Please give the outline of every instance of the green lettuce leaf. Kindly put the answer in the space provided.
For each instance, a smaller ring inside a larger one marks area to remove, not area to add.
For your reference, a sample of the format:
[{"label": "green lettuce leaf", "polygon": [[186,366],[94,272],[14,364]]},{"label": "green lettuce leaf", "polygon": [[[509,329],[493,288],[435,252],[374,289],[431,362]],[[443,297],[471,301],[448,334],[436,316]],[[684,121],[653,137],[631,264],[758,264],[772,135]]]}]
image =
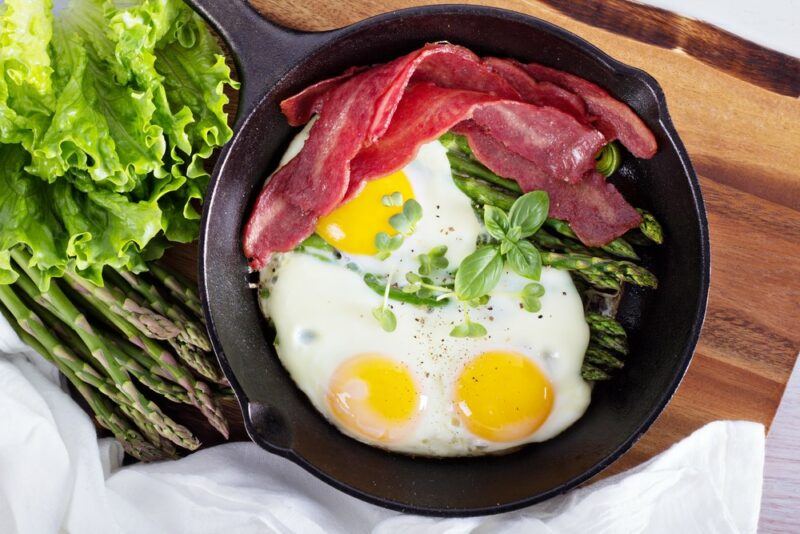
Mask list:
[{"label": "green lettuce leaf", "polygon": [[44,274],[45,283],[69,269],[99,283],[104,265],[137,271],[146,267],[144,262],[159,257],[172,242],[191,242],[198,236],[201,205],[209,178],[203,163],[232,136],[224,109],[229,100],[224,90],[237,86],[215,39],[200,18],[180,0],[72,0],[53,22],[51,0],[8,0],[0,6],[0,180],[0,283],[12,283],[16,275],[10,264],[10,250],[21,245],[31,250],[32,261]]},{"label": "green lettuce leaf", "polygon": [[0,143],[22,143],[28,150],[42,134],[49,122],[49,116],[55,103],[51,79],[52,70],[48,50],[52,34],[52,0],[6,0],[0,7]]},{"label": "green lettuce leaf", "polygon": [[11,249],[18,245],[26,245],[32,250],[33,264],[38,266],[47,276],[61,276],[68,263],[64,252],[66,247],[66,232],[58,216],[53,210],[53,190],[47,183],[25,171],[25,167],[29,160],[29,154],[18,144],[11,145],[0,145],[0,284],[13,283],[16,279],[16,273],[11,269],[9,261]]}]

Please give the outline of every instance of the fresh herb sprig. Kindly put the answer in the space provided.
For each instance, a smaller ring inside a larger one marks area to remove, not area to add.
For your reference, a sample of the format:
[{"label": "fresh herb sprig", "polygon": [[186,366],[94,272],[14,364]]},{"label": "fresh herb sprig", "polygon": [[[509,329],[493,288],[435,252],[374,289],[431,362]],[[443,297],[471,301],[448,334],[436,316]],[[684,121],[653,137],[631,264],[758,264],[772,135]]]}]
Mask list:
[{"label": "fresh herb sprig", "polygon": [[[538,231],[546,220],[549,209],[549,195],[543,191],[534,191],[521,196],[512,205],[508,213],[496,206],[486,205],[484,211],[484,224],[488,233],[497,242],[479,248],[462,261],[455,275],[454,293],[459,300],[472,304],[485,298],[496,287],[505,266],[521,276],[537,282],[541,276],[542,259],[538,249],[527,239]],[[531,312],[538,311],[541,307],[539,300],[544,294],[544,287],[537,283],[532,283],[524,288],[520,296],[523,308]],[[451,335],[458,337],[477,337],[481,331],[486,332],[484,327],[477,328],[466,314],[465,322],[455,327]]]},{"label": "fresh herb sprig", "polygon": [[455,278],[455,292],[460,300],[469,301],[486,295],[496,286],[505,265],[521,276],[535,281],[540,277],[542,264],[541,255],[538,250],[527,238],[537,232],[546,219],[549,208],[549,198],[546,192],[534,191],[519,197],[512,206],[508,214],[499,208],[487,205],[484,211],[484,223],[489,234],[499,242],[479,248],[462,261]]}]

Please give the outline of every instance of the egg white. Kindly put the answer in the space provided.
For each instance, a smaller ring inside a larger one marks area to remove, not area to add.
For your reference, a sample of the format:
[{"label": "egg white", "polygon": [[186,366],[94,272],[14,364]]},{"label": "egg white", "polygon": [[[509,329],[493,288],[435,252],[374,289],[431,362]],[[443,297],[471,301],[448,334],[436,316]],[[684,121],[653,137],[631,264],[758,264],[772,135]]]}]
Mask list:
[{"label": "egg white", "polygon": [[[364,272],[390,275],[399,283],[406,272],[418,268],[417,255],[443,243],[448,246],[448,257],[452,268],[473,251],[482,229],[467,199],[453,183],[445,151],[437,141],[423,146],[416,158],[404,170],[424,211],[415,233],[385,262],[369,256],[350,256],[331,263],[302,253],[280,254],[261,273],[261,283],[269,297],[260,299],[263,312],[276,328],[276,351],[284,366],[318,411],[345,433],[351,433],[336,422],[326,402],[329,381],[337,367],[352,356],[373,352],[405,364],[414,377],[424,408],[413,429],[400,440],[387,445],[353,435],[356,439],[403,453],[437,456],[459,456],[484,454],[552,438],[579,419],[589,405],[591,389],[579,373],[590,336],[581,299],[567,271],[543,268],[541,283],[545,289],[541,311],[534,314],[520,309],[519,292],[530,281],[506,271],[491,296],[490,306],[469,309],[472,320],[483,324],[489,333],[483,338],[455,338],[448,335],[454,326],[463,321],[463,310],[457,301],[431,310],[390,300],[390,306],[397,319],[397,329],[390,333],[382,330],[371,313],[384,299],[366,286],[361,277]],[[486,440],[471,433],[460,420],[453,403],[456,380],[469,361],[482,353],[501,350],[524,354],[537,364],[552,385],[555,396],[550,416],[534,433],[519,441],[499,443]],[[284,163],[300,150],[303,133],[291,144]],[[355,263],[358,272],[346,267],[346,263]]]}]

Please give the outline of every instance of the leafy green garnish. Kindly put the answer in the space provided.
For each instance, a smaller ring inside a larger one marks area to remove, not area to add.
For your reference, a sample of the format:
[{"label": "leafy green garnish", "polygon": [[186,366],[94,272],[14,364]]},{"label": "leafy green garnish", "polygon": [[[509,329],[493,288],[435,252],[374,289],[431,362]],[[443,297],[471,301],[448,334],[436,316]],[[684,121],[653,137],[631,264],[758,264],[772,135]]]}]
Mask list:
[{"label": "leafy green garnish", "polygon": [[493,246],[487,246],[478,249],[464,259],[458,269],[455,279],[455,293],[460,300],[468,301],[486,295],[495,287],[499,280],[503,269],[503,259],[498,248]]},{"label": "leafy green garnish", "polygon": [[509,212],[509,222],[511,227],[518,227],[520,233],[515,239],[526,238],[537,232],[547,218],[549,210],[549,197],[547,193],[543,191],[532,191],[518,198],[514,203]]},{"label": "leafy green garnish", "polygon": [[541,308],[540,298],[544,295],[545,291],[543,286],[535,281],[526,285],[522,290],[520,298],[524,309],[529,312],[538,312]]},{"label": "leafy green garnish", "polygon": [[436,295],[437,300],[442,300],[450,296],[453,292],[453,288],[440,285],[436,285],[430,278],[421,276],[413,271],[406,273],[407,286],[403,286],[402,291],[409,294],[415,294],[421,298],[426,299]]},{"label": "leafy green garnish", "polygon": [[399,234],[390,237],[386,232],[379,232],[375,238],[375,245],[378,252],[376,256],[381,260],[385,260],[390,256],[392,252],[400,248],[404,240],[403,236]]},{"label": "leafy green garnish", "polygon": [[541,274],[542,262],[540,253],[532,243],[524,240],[520,240],[513,244],[506,256],[507,264],[509,268],[521,276],[527,278],[534,280],[538,280]]},{"label": "leafy green garnish", "polygon": [[395,314],[387,307],[382,306],[375,308],[372,312],[373,316],[380,324],[382,329],[387,332],[392,332],[396,329],[397,323]]},{"label": "leafy green garnish", "polygon": [[418,255],[418,259],[420,263],[418,271],[420,275],[429,276],[439,270],[447,269],[449,262],[445,255],[447,251],[447,246],[442,246],[433,247],[427,254]]},{"label": "leafy green garnish", "polygon": [[402,212],[394,215],[389,219],[390,225],[397,231],[405,236],[409,236],[414,232],[416,225],[422,218],[422,206],[414,199],[408,199],[403,205]]},{"label": "leafy green garnish", "polygon": [[388,332],[392,332],[396,329],[397,323],[396,317],[388,305],[389,296],[391,285],[391,280],[392,276],[389,276],[386,281],[384,292],[382,305],[372,310],[372,315],[379,323],[384,331]]},{"label": "leafy green garnish", "polygon": [[498,240],[503,240],[509,230],[510,224],[508,215],[502,210],[496,207],[487,205],[484,209],[484,224],[489,234],[494,238]]},{"label": "leafy green garnish", "polygon": [[464,322],[454,327],[449,334],[451,337],[462,338],[466,337],[473,338],[479,338],[487,335],[487,330],[483,325],[471,321],[468,313],[465,310],[465,318]]},{"label": "leafy green garnish", "polygon": [[389,195],[384,195],[381,200],[382,205],[386,207],[397,207],[403,205],[403,195],[399,192],[394,192]]},{"label": "leafy green garnish", "polygon": [[455,282],[455,292],[460,300],[469,302],[488,295],[497,284],[505,264],[512,270],[521,276],[537,281],[541,275],[542,261],[540,253],[533,244],[525,239],[538,231],[546,220],[549,209],[549,197],[545,191],[534,191],[519,197],[513,204],[507,215],[502,209],[489,205],[485,206],[483,214],[484,224],[489,234],[500,243],[481,247],[463,260],[456,273]]}]

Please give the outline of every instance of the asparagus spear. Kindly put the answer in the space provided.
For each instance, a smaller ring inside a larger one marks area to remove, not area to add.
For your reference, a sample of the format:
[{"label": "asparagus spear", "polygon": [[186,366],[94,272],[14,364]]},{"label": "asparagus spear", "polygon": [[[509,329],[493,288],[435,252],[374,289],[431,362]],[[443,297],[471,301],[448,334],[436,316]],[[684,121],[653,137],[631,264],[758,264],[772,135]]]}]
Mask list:
[{"label": "asparagus spear", "polygon": [[604,333],[596,332],[592,332],[592,341],[600,347],[617,351],[623,354],[628,354],[628,345],[625,337],[612,336]]},{"label": "asparagus spear", "polygon": [[621,324],[614,319],[598,313],[590,313],[592,312],[586,314],[586,320],[592,331],[620,337],[625,337],[628,335]]},{"label": "asparagus spear", "polygon": [[[137,458],[146,461],[163,459],[169,455],[169,450],[162,451],[150,444],[120,416],[114,412],[109,403],[88,386],[86,380],[103,389],[105,393],[127,403],[127,398],[116,389],[113,384],[107,384],[91,366],[78,360],[44,325],[41,320],[23,303],[10,286],[0,286],[0,300],[3,304],[0,309],[23,341],[46,359],[56,365],[61,373],[72,383],[89,404],[96,416],[99,424],[113,433],[128,453]],[[74,371],[75,367],[80,369],[79,374]]]},{"label": "asparagus spear", "polygon": [[511,192],[517,193],[519,195],[522,191],[519,185],[515,181],[501,177],[490,170],[476,160],[468,158],[452,152],[448,152],[447,157],[452,171],[459,174],[467,176],[472,176],[501,187]]},{"label": "asparagus spear", "polygon": [[652,241],[658,244],[663,244],[663,230],[661,226],[652,214],[644,210],[640,209],[638,211],[642,217],[642,221],[639,228],[643,235]]},{"label": "asparagus spear", "polygon": [[454,171],[452,176],[455,184],[468,198],[481,205],[489,205],[497,207],[506,211],[510,210],[517,196],[513,194],[499,189],[484,181],[470,177],[461,175]]},{"label": "asparagus spear", "polygon": [[65,279],[72,287],[80,287],[82,292],[90,292],[109,309],[129,322],[145,335],[154,339],[165,340],[172,339],[179,335],[180,330],[176,324],[166,317],[155,311],[140,305],[113,286],[99,287],[73,273],[65,273]]},{"label": "asparagus spear", "polygon": [[609,351],[599,347],[595,346],[590,343],[590,345],[587,349],[585,356],[585,360],[589,363],[609,369],[621,369],[624,365],[624,363]]},{"label": "asparagus spear", "polygon": [[162,452],[163,457],[159,459],[173,459],[177,458],[177,452],[173,443],[159,434],[157,429],[138,412],[127,405],[118,405],[119,410],[133,422],[145,438],[153,445]]},{"label": "asparagus spear", "polygon": [[581,279],[585,280],[590,285],[598,289],[605,290],[617,293],[622,289],[618,279],[608,274],[591,270],[578,270],[572,272]]},{"label": "asparagus spear", "polygon": [[611,377],[611,375],[605,371],[588,362],[584,362],[581,369],[581,374],[584,380],[592,382],[595,381],[600,381],[609,380]]},{"label": "asparagus spear", "polygon": [[[435,297],[421,297],[415,294],[406,293],[399,289],[395,288],[389,288],[388,298],[396,301],[408,303],[417,306],[439,307],[448,304],[448,299],[437,300]],[[385,280],[380,280],[375,274],[366,274],[363,279],[367,286],[379,295],[383,296],[386,286]]]},{"label": "asparagus spear", "polygon": [[94,331],[86,318],[64,294],[56,282],[52,281],[48,293],[42,293],[38,288],[41,274],[38,270],[29,266],[30,255],[18,248],[12,252],[12,257],[30,278],[20,276],[17,283],[35,302],[48,309],[77,332],[93,357],[109,376],[118,390],[127,398],[131,406],[142,413],[159,431],[163,435],[178,445],[194,451],[200,444],[196,437],[185,427],[177,423],[163,413],[157,405],[141,394],[129,375],[117,362],[104,342]]},{"label": "asparagus spear", "polygon": [[109,271],[113,283],[119,290],[129,294],[137,292],[144,298],[153,309],[165,314],[179,327],[179,334],[168,341],[182,361],[191,368],[201,375],[217,383],[226,383],[218,367],[207,352],[211,346],[203,326],[192,319],[177,306],[168,302],[154,285],[145,280],[130,273]]},{"label": "asparagus spear", "polygon": [[[142,349],[141,357],[147,357],[155,364],[150,370],[156,374],[172,380],[184,388],[188,394],[192,404],[197,407],[214,427],[225,437],[229,437],[229,430],[227,421],[218,404],[211,393],[210,388],[202,382],[198,381],[179,364],[171,353],[160,346],[157,342],[140,334],[134,327],[111,312],[91,293],[80,293],[83,298],[109,321],[134,345]],[[80,291],[79,287],[74,289]]]},{"label": "asparagus spear", "polygon": [[627,261],[610,260],[605,258],[576,254],[548,252],[542,251],[542,264],[564,270],[587,270],[615,275],[622,281],[645,287],[657,287],[657,278],[645,268]]},{"label": "asparagus spear", "polygon": [[158,264],[154,263],[149,265],[150,272],[169,290],[178,301],[182,303],[196,315],[201,321],[205,321],[199,296],[194,288],[179,275]]},{"label": "asparagus spear", "polygon": [[136,291],[141,297],[145,299],[149,307],[172,320],[179,328],[178,338],[184,342],[193,345],[206,352],[211,350],[210,342],[204,328],[192,319],[179,307],[164,298],[159,289],[143,277],[127,271],[117,271],[109,270],[110,279],[118,288],[128,290],[123,284]]},{"label": "asparagus spear", "polygon": [[[191,400],[184,389],[177,384],[165,382],[163,378],[154,373],[151,368],[145,368],[152,363],[146,358],[140,358],[140,349],[122,340],[113,339],[112,335],[95,328],[96,333],[104,339],[108,346],[114,349],[111,353],[117,360],[119,364],[143,385],[158,394],[174,402],[192,404]],[[41,307],[35,311],[52,330],[86,361],[91,360],[91,356],[77,334],[47,310]]]},{"label": "asparagus spear", "polygon": [[[629,259],[638,260],[639,258],[632,246],[624,238],[618,238],[600,247],[601,250],[615,256]],[[567,222],[558,219],[548,218],[544,225],[565,237],[572,239],[578,239],[576,235]]]}]

